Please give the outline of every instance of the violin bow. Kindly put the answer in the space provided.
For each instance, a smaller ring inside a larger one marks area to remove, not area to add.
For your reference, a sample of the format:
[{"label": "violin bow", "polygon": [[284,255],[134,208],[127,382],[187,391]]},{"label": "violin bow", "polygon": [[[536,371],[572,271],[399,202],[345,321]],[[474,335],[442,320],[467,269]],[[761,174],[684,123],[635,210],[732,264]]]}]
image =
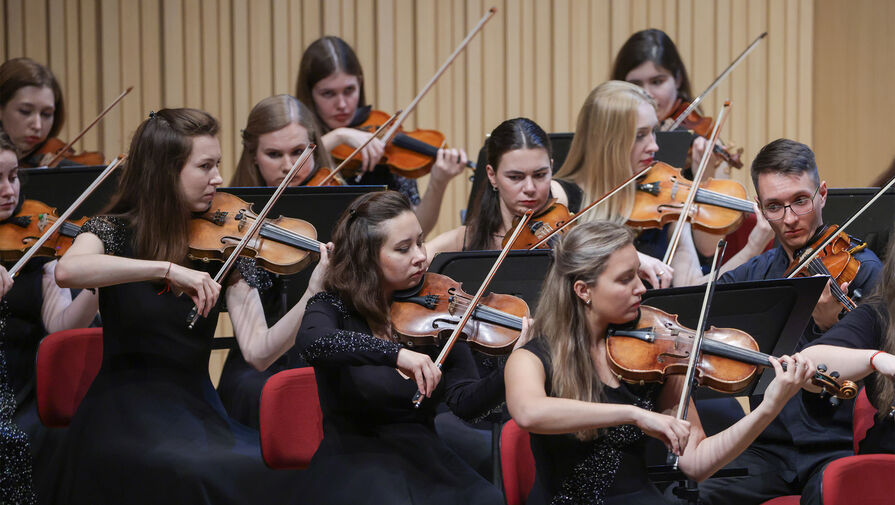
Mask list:
[{"label": "violin bow", "polygon": [[[694,203],[699,184],[712,154],[712,150],[707,148],[704,152],[683,207],[680,214],[670,242],[662,262],[670,266],[670,262],[676,251],[680,238],[685,220],[689,215],[691,209]],[[730,102],[728,99],[723,105],[719,113],[718,118],[714,125],[712,133],[707,145],[711,146],[715,144],[722,125],[725,121],[730,107]]]},{"label": "violin bow", "polygon": [[10,269],[9,272],[10,277],[14,277],[23,266],[37,253],[40,248],[65,222],[71,215],[119,165],[123,162],[127,155],[121,154],[109,164],[87,188],[82,193],[56,220]]},{"label": "violin bow", "polygon": [[697,106],[701,103],[703,99],[721,83],[739,64],[750,53],[755,49],[760,41],[767,37],[768,33],[764,31],[709,85],[705,91],[693,100],[690,104],[674,121],[668,128],[664,128],[663,131],[671,131],[678,127]]},{"label": "violin bow", "polygon": [[618,185],[609,192],[582,209],[569,220],[565,223],[552,231],[536,244],[528,249],[533,251],[546,243],[556,234],[562,232],[565,228],[574,223],[586,213],[604,201],[610,198],[620,191],[629,184],[647,173],[655,164],[654,163],[633,175]]},{"label": "violin bow", "polygon": [[836,237],[855,221],[868,209],[887,191],[895,184],[895,176],[876,192],[872,198],[849,218],[837,231],[837,233],[833,233],[814,248],[805,251],[803,256],[792,270],[787,276],[787,278],[792,278],[818,256],[821,251],[836,239]]},{"label": "violin bow", "polygon": [[[295,162],[286,176],[274,192],[261,211],[256,217],[249,229],[243,236],[214,278],[215,282],[220,283],[223,278],[229,273],[241,253],[245,248],[250,240],[254,237],[264,223],[266,217],[273,206],[282,194],[300,168],[310,157],[313,152],[316,148],[316,144],[309,144]],[[199,317],[198,307],[194,306],[188,316],[187,320],[189,329],[193,329]]]},{"label": "violin bow", "polygon": [[324,186],[342,170],[346,166],[348,162],[355,158],[372,140],[376,138],[392,124],[401,113],[403,111],[399,110],[394,114],[384,123],[364,142],[359,146],[328,175],[316,186]]},{"label": "violin bow", "polygon": [[128,94],[135,88],[131,86],[124,91],[109,105],[89,124],[72,140],[54,155],[47,164],[47,168],[54,168],[63,157],[65,153],[108,113]]},{"label": "violin bow", "polygon": [[[511,237],[500,253],[497,259],[483,282],[474,296],[470,301],[460,321],[446,342],[435,362],[436,368],[442,369],[444,361],[451,350],[458,340],[464,327],[476,309],[485,291],[488,287],[499,267],[502,263],[511,249],[513,244],[534,212],[528,209],[525,213],[515,229]],[[421,391],[417,390],[412,400],[414,407],[419,408],[424,398]]]},{"label": "violin bow", "polygon": [[447,59],[424,87],[398,117],[396,121],[384,135],[384,143],[388,143],[396,135],[397,131],[409,115],[415,108],[420,101],[436,83],[447,69],[478,33],[482,29],[484,25],[497,11],[497,7],[491,7],[479,21],[475,27],[471,30],[460,44]]},{"label": "violin bow", "polygon": [[[719,262],[726,248],[726,242],[723,238],[718,244],[713,258],[711,270],[711,280],[707,284],[696,330],[691,347],[686,375],[679,402],[676,418],[680,420],[686,420],[690,401],[695,383],[695,373],[698,362],[701,358],[702,345],[709,311],[720,269]],[[679,457],[675,455],[673,469],[678,470]]]}]

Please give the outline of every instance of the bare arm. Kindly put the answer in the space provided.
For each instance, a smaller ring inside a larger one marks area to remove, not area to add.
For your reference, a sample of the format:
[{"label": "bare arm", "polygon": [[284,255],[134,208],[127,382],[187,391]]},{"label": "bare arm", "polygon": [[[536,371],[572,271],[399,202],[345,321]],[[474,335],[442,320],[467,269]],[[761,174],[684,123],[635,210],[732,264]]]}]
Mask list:
[{"label": "bare arm", "polygon": [[53,261],[43,265],[42,286],[43,303],[41,309],[42,322],[47,331],[51,333],[73,328],[84,328],[90,324],[98,311],[98,297],[94,292],[87,290],[82,291],[72,300],[70,290],[57,286],[55,279],[55,269],[57,262]]},{"label": "bare arm", "polygon": [[[708,274],[702,274],[692,234],[686,230],[682,233],[677,252],[672,259],[672,265],[675,270],[675,286],[681,286],[705,284],[710,278]],[[771,229],[755,204],[753,204],[757,219],[756,225],[750,233],[747,245],[727,261],[720,269],[719,276],[738,267],[763,251],[768,242],[773,236]]]},{"label": "bare arm", "polygon": [[415,211],[420,222],[424,235],[428,234],[436,225],[447,186],[451,179],[463,172],[467,161],[467,155],[463,149],[439,149],[432,168],[425,193]]},{"label": "bare arm", "polygon": [[[856,380],[863,379],[875,371],[874,367],[882,374],[895,378],[895,355],[884,352],[878,354],[876,349],[856,349],[826,345],[815,345],[805,349],[800,353],[816,363],[822,363],[827,365],[828,369],[838,371],[841,377]],[[873,368],[869,361],[873,358]],[[814,387],[807,389],[814,390],[820,390]]]},{"label": "bare arm", "polygon": [[[793,357],[784,356],[781,361],[787,362],[787,372],[783,371],[778,361],[773,358],[771,361],[777,375],[766,391],[762,403],[739,421],[723,431],[706,439],[694,405],[691,399],[687,417],[691,422],[691,433],[689,441],[679,462],[682,471],[697,482],[707,478],[731,461],[751,444],[780,412],[788,400],[809,380],[814,370],[813,363],[797,354]],[[683,382],[679,376],[670,388],[668,383],[663,390],[661,404],[666,407],[671,402],[677,403]]]},{"label": "bare arm", "polygon": [[132,282],[169,280],[173,287],[188,294],[197,306],[201,315],[206,316],[214,306],[220,291],[220,285],[215,282],[208,273],[196,271],[170,262],[136,259],[104,254],[104,246],[100,238],[89,232],[80,234],[55,268],[56,283],[62,288],[95,288]]},{"label": "bare arm", "polygon": [[505,369],[505,380],[507,391],[507,403],[511,416],[522,429],[533,433],[550,434],[572,433],[585,430],[629,424],[636,425],[649,435],[659,439],[679,453],[685,445],[689,427],[688,421],[679,421],[670,416],[656,413],[632,405],[622,404],[596,403],[547,396],[544,386],[545,374],[543,366],[537,356],[524,348],[512,352]]},{"label": "bare arm", "polygon": [[466,226],[460,226],[460,227],[450,230],[439,235],[433,239],[426,242],[426,249],[429,264],[432,260],[439,252],[452,252],[461,251],[463,246],[463,241],[466,231]]},{"label": "bare arm", "polygon": [[285,352],[294,345],[296,335],[300,327],[308,300],[322,290],[322,280],[329,262],[329,252],[332,247],[331,243],[321,247],[321,256],[305,292],[299,301],[278,321],[271,327],[267,326],[264,310],[258,291],[241,279],[229,287],[226,293],[228,311],[235,330],[237,341],[246,361],[259,370],[264,370]]}]

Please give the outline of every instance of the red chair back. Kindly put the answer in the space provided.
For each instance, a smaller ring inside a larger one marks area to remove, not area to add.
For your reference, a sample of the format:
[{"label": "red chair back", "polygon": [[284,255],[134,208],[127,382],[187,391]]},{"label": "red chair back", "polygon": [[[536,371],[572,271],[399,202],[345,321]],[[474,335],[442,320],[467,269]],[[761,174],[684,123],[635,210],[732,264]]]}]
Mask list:
[{"label": "red chair back", "polygon": [[859,444],[865,437],[868,430],[874,423],[874,417],[878,411],[870,402],[866,393],[866,389],[862,388],[856,399],[853,416],[853,437],[854,453],[858,453]]},{"label": "red chair back", "polygon": [[61,331],[50,334],[41,341],[38,350],[36,364],[36,395],[39,418],[44,425],[50,427],[64,427],[68,425],[86,393],[100,369],[103,353],[102,328],[85,328]]},{"label": "red chair back", "polygon": [[308,367],[283,371],[276,374],[268,380],[263,388],[260,405],[260,429],[262,456],[269,467],[279,469],[300,469],[307,468],[323,437],[322,414],[317,393],[317,387],[313,368]]},{"label": "red chair back", "polygon": [[869,505],[892,505],[895,494],[895,454],[867,454],[865,455],[851,456],[835,460],[828,464],[823,473],[822,492],[824,505],[850,505],[854,504]]},{"label": "red chair back", "polygon": [[507,505],[523,505],[527,499],[535,480],[535,461],[531,451],[529,434],[523,430],[511,419],[504,426],[501,432],[500,447],[500,455],[504,489]]}]

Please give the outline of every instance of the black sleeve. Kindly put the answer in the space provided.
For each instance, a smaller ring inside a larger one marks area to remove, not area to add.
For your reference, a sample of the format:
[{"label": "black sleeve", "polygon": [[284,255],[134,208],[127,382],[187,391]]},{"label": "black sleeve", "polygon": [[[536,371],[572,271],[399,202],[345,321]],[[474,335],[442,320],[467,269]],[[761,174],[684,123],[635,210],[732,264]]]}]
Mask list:
[{"label": "black sleeve", "polygon": [[124,248],[128,235],[124,221],[118,218],[109,216],[96,216],[88,220],[85,224],[81,226],[79,233],[91,233],[97,236],[103,243],[104,249],[104,253],[110,255],[120,255]]},{"label": "black sleeve", "polygon": [[864,304],[851,311],[841,320],[820,337],[811,342],[808,346],[821,345],[826,345],[857,349],[878,349],[881,344],[883,331],[883,325],[878,307],[870,304]]},{"label": "black sleeve", "polygon": [[445,370],[443,376],[446,388],[445,401],[452,412],[462,419],[473,422],[491,413],[505,402],[504,375],[503,360],[499,360],[500,366],[484,377],[480,378],[472,352],[465,342],[458,342],[451,351],[445,363]]},{"label": "black sleeve", "polygon": [[319,293],[309,300],[296,340],[296,345],[302,358],[313,366],[344,366],[377,365],[395,367],[398,351],[402,348],[399,344],[381,339],[367,333],[344,329],[342,323],[348,317],[339,298],[332,293]]}]

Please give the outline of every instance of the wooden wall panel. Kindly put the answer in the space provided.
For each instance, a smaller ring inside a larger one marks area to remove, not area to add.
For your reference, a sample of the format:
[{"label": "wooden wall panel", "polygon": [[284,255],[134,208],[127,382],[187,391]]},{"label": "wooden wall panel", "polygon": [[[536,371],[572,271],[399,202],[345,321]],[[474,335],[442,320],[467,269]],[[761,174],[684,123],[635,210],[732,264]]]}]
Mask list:
[{"label": "wooden wall panel", "polygon": [[[714,115],[725,98],[733,99],[733,111],[723,137],[745,147],[747,163],[764,143],[779,136],[824,141],[817,157],[843,171],[839,183],[845,183],[845,161],[861,160],[868,173],[887,163],[894,151],[883,141],[870,150],[860,134],[846,147],[832,136],[832,127],[842,136],[841,118],[820,124],[814,110],[825,118],[845,109],[844,102],[872,111],[877,89],[890,79],[876,79],[876,86],[851,87],[866,96],[835,101],[843,107],[825,107],[848,74],[832,61],[843,60],[859,74],[876,70],[869,55],[892,54],[891,43],[876,51],[869,45],[888,34],[881,28],[892,8],[883,0],[842,3],[828,0],[633,0],[163,0],[159,2],[132,0],[4,0],[0,16],[0,57],[29,56],[49,64],[61,80],[70,112],[62,136],[71,137],[127,85],[137,88],[101,126],[79,143],[79,149],[100,149],[110,157],[125,150],[135,126],[153,109],[182,106],[203,107],[221,120],[225,180],[229,178],[241,149],[239,133],[253,104],[272,93],[293,92],[300,57],[307,44],[324,34],[339,35],[353,44],[364,66],[368,101],[384,111],[405,107],[490,5],[498,6],[498,13],[423,101],[406,126],[442,129],[449,145],[463,147],[475,159],[487,133],[504,119],[525,114],[550,131],[573,131],[579,107],[590,90],[608,77],[615,53],[634,29],[663,28],[677,41],[697,94],[764,29],[770,37],[705,101],[705,112]],[[470,183],[460,176],[449,186],[437,232],[457,226]],[[746,171],[733,173],[734,178],[747,181]],[[23,30],[21,26],[39,26],[40,30]],[[814,94],[815,81],[822,93]]]},{"label": "wooden wall panel", "polygon": [[[813,97],[814,114],[813,129],[818,162],[828,183],[834,186],[866,185],[887,169],[895,156],[895,145],[892,141],[890,122],[895,109],[895,97],[890,90],[895,71],[889,63],[895,53],[895,39],[891,34],[890,24],[895,14],[895,5],[885,0],[868,0],[844,3],[823,0],[811,3],[801,2],[800,7],[804,9],[814,8],[818,36],[813,39],[815,93]],[[800,56],[811,49],[800,47]]]}]

